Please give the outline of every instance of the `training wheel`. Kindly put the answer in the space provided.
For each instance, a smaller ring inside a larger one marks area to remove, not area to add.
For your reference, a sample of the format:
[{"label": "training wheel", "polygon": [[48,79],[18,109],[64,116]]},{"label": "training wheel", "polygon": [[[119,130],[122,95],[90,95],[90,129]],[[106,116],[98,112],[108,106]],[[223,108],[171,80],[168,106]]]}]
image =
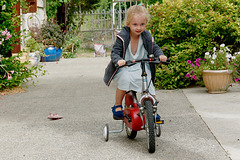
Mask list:
[{"label": "training wheel", "polygon": [[104,131],[103,136],[104,136],[106,143],[108,141],[109,137],[109,125],[107,123],[104,127]]},{"label": "training wheel", "polygon": [[160,124],[156,124],[156,136],[159,137],[161,136],[161,128]]}]

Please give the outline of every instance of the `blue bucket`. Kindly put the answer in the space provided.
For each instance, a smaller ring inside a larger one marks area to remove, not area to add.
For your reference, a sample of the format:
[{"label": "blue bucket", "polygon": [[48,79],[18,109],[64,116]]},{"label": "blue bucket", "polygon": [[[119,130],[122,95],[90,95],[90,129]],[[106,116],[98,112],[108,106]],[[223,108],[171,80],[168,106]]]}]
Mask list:
[{"label": "blue bucket", "polygon": [[41,62],[48,62],[59,61],[61,57],[62,53],[62,49],[58,48],[57,50],[55,47],[49,47],[44,50],[44,55],[45,53],[46,57],[41,57]]}]

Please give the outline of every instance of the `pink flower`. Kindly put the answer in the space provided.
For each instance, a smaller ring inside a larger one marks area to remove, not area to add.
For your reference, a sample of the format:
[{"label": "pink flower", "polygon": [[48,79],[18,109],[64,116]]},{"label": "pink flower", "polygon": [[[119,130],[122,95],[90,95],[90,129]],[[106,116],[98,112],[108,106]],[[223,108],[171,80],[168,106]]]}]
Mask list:
[{"label": "pink flower", "polygon": [[199,63],[200,59],[201,60],[203,59],[199,58],[197,60],[196,58],[196,63]]},{"label": "pink flower", "polygon": [[196,66],[192,63],[191,66],[192,67]]},{"label": "pink flower", "polygon": [[234,63],[232,64],[236,66],[236,63],[232,62]]},{"label": "pink flower", "polygon": [[237,77],[236,76],[235,81],[238,81],[240,79]]},{"label": "pink flower", "polygon": [[195,64],[199,67],[200,66],[199,63],[197,63]]},{"label": "pink flower", "polygon": [[192,77],[195,81],[197,79],[196,75],[193,75]]},{"label": "pink flower", "polygon": [[13,70],[9,72],[11,72],[13,75],[14,71],[15,70]]},{"label": "pink flower", "polygon": [[6,40],[7,40],[13,36],[8,32],[7,35]]},{"label": "pink flower", "polygon": [[191,61],[189,60],[186,61],[188,62],[186,63],[191,64]]},{"label": "pink flower", "polygon": [[6,28],[4,32],[3,30],[2,33],[3,36],[7,34],[8,32]]},{"label": "pink flower", "polygon": [[186,73],[186,77],[190,77],[190,76],[189,72],[187,75]]},{"label": "pink flower", "polygon": [[8,79],[7,80],[13,79],[12,78],[12,76],[8,76]]},{"label": "pink flower", "polygon": [[189,72],[192,74],[195,72],[193,71]]}]

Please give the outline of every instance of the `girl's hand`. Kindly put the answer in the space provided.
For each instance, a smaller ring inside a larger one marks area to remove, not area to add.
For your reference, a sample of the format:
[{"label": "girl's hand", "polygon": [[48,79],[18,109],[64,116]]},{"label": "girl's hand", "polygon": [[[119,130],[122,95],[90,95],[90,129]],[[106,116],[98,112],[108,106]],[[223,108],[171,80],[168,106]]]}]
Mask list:
[{"label": "girl's hand", "polygon": [[120,60],[117,62],[118,66],[121,66],[126,64],[126,61],[124,60]]},{"label": "girl's hand", "polygon": [[166,62],[167,61],[167,57],[164,55],[160,55],[159,58],[160,61]]}]

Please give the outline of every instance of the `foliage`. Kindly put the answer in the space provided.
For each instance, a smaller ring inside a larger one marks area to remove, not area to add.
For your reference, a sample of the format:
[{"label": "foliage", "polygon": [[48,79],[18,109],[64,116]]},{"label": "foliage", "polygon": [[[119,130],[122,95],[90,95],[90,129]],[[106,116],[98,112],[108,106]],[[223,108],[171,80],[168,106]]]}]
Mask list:
[{"label": "foliage", "polygon": [[[39,76],[45,75],[46,71],[42,69],[42,66],[34,67],[36,66],[28,67],[26,66],[30,63],[28,62],[21,63],[18,56],[12,56],[14,57],[6,58],[0,57],[0,90],[2,90],[8,88],[10,89],[14,87],[21,86],[24,82],[28,82],[29,80],[34,80],[32,79]],[[35,82],[33,81],[33,85]]]},{"label": "foliage", "polygon": [[99,10],[104,10],[109,11],[111,9],[112,5],[112,0],[100,0],[98,4],[97,5]]},{"label": "foliage", "polygon": [[66,33],[65,37],[65,41],[63,47],[63,55],[61,55],[65,58],[73,58],[77,55],[76,54],[82,43],[82,39],[83,39],[80,34],[81,33],[74,33],[71,31],[70,31]]},{"label": "foliage", "polygon": [[240,13],[239,11],[240,1],[236,0],[227,0],[223,1],[213,0],[184,0],[178,1],[166,0],[161,4],[155,4],[150,8],[151,20],[148,26],[157,44],[161,47],[165,54],[167,56],[171,58],[171,63],[168,67],[158,68],[157,71],[157,77],[156,86],[159,88],[171,89],[185,87],[196,82],[186,78],[185,75],[190,71],[188,66],[185,62],[188,60],[192,61],[198,58],[204,58],[204,53],[217,45],[224,43],[231,47],[233,52],[237,52],[240,47],[240,30],[239,26],[240,20]]},{"label": "foliage", "polygon": [[47,0],[47,6],[46,10],[49,22],[56,18],[57,12],[58,12],[58,8],[64,3],[66,4],[67,11],[64,13],[68,14],[66,15],[67,19],[67,26],[69,26],[71,24],[75,24],[74,21],[75,16],[76,12],[82,11],[83,12],[91,10],[96,8],[96,4],[101,0]]},{"label": "foliage", "polygon": [[[20,18],[21,17],[17,16],[15,6],[17,3],[17,1],[15,0],[1,0],[0,3],[0,30],[1,32],[7,30],[11,36],[7,41],[3,41],[2,37],[3,38],[6,38],[1,36],[0,35],[1,40],[0,49],[1,52],[0,52],[4,57],[12,55],[11,54],[11,53],[14,44],[19,44],[18,39],[22,38],[21,37],[20,32],[16,32],[15,29],[20,26]],[[28,8],[26,0],[20,0],[20,5],[23,11],[27,11],[29,7]]]},{"label": "foliage", "polygon": [[[240,77],[240,74],[237,69],[238,69],[239,64],[237,67],[237,63],[238,65],[240,61],[240,52],[237,52],[233,55],[229,53],[231,52],[229,48],[224,45],[226,44],[221,44],[219,50],[217,50],[215,46],[213,49],[213,51],[209,51],[205,53],[205,55],[204,59],[199,58],[194,62],[193,63],[189,60],[186,62],[189,64],[189,68],[191,69],[190,73],[188,73],[187,72],[186,77],[191,78],[197,81],[198,80],[202,81],[202,71],[205,70],[232,70],[233,72],[233,77],[234,81],[238,81]],[[199,83],[202,84],[202,82]]]},{"label": "foliage", "polygon": [[148,0],[148,4],[154,4],[158,2],[159,4],[163,3],[163,0]]},{"label": "foliage", "polygon": [[42,25],[41,29],[41,33],[40,34],[42,39],[46,41],[48,42],[46,43],[53,45],[58,48],[61,48],[63,44],[64,40],[64,36],[62,30],[61,30],[59,25],[49,21],[47,23]]},{"label": "foliage", "polygon": [[29,38],[31,39],[28,39],[26,43],[27,51],[29,52],[33,52],[40,51],[38,52],[43,53],[44,47],[45,46],[41,43],[37,42],[34,38]]},{"label": "foliage", "polygon": [[0,3],[0,30],[1,32],[7,30],[11,36],[8,40],[3,41],[2,37],[3,35],[0,36],[2,43],[0,46],[0,50],[2,55],[5,56],[9,55],[9,52],[11,52],[13,48],[13,44],[15,43],[16,39],[17,38],[19,37],[18,33],[15,33],[14,30],[17,27],[15,26],[16,24],[19,25],[15,22],[17,22],[17,15],[16,17],[15,12],[14,5],[16,4],[16,0],[1,0]]}]

